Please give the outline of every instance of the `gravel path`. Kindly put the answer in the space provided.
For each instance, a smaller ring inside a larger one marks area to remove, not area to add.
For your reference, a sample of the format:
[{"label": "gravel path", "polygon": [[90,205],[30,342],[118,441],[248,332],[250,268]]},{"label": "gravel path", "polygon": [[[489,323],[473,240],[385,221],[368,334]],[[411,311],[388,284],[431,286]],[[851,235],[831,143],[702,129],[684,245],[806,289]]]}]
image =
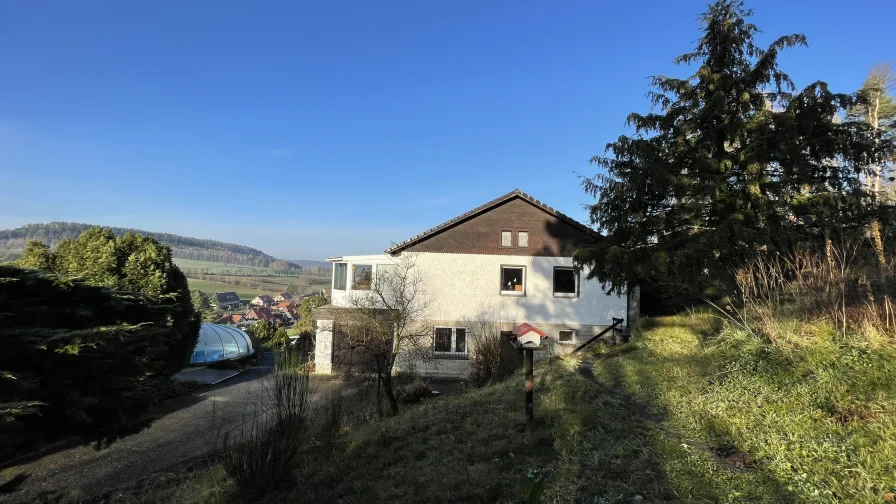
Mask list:
[{"label": "gravel path", "polygon": [[[159,418],[147,429],[113,443],[110,447],[98,451],[89,446],[80,446],[49,454],[39,459],[4,471],[26,472],[32,474],[17,493],[0,497],[0,502],[30,502],[43,492],[63,491],[71,495],[88,496],[129,483],[145,476],[207,453],[213,435],[215,422],[227,425],[238,425],[261,395],[265,369],[256,367],[198,394],[175,399],[164,404],[158,412]],[[320,396],[342,386],[339,382],[324,381],[315,383],[315,394]]]}]

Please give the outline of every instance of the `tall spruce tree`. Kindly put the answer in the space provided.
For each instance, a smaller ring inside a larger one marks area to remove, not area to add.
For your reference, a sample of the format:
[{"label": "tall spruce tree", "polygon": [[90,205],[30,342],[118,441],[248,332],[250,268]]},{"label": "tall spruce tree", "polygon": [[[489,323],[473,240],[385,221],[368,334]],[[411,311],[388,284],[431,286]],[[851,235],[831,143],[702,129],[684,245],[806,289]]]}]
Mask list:
[{"label": "tall spruce tree", "polygon": [[654,89],[648,93],[654,109],[648,114],[631,113],[626,122],[636,131],[607,145],[607,155],[593,157],[592,162],[607,171],[582,181],[584,189],[598,200],[590,208],[591,223],[606,234],[606,241],[576,252],[577,263],[592,266],[591,277],[607,283],[611,291],[622,292],[633,283],[663,281],[701,295],[719,295],[732,288],[731,271],[758,251],[776,250],[798,241],[819,240],[833,229],[868,225],[878,207],[861,182],[892,147],[862,122],[842,117],[861,100],[860,96],[832,93],[825,82],[814,82],[798,93],[789,76],[779,69],[778,57],[782,50],[807,44],[804,35],[781,36],[764,49],[754,40],[759,28],[748,21],[752,13],[738,0],[723,0],[713,3],[702,17],[702,35],[694,51],[675,58],[675,64],[693,66],[697,72],[686,78],[655,76],[651,81]]}]

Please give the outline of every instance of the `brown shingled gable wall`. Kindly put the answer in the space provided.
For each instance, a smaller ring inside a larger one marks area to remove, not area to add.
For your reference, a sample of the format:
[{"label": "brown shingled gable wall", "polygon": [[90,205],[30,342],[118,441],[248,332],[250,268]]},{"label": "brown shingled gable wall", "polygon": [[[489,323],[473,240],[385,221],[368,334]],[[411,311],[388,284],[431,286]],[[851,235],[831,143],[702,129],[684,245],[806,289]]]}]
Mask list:
[{"label": "brown shingled gable wall", "polygon": [[[406,249],[413,252],[457,253],[503,255],[570,257],[578,244],[589,243],[592,239],[583,231],[556,217],[521,198],[514,198],[483,213],[442,231]],[[516,248],[518,231],[529,231],[529,246],[525,248]],[[501,247],[501,231],[513,231],[511,248]]]}]

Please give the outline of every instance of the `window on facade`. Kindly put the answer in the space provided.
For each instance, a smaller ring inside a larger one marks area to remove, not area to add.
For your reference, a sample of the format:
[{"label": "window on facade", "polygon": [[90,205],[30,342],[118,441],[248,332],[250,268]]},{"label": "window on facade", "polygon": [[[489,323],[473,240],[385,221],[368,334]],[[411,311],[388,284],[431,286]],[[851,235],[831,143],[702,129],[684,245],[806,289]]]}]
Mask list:
[{"label": "window on facade", "polygon": [[346,290],[347,270],[347,263],[334,263],[333,278],[333,290]]},{"label": "window on facade", "polygon": [[466,328],[436,327],[434,337],[434,352],[444,354],[466,354],[467,350],[466,339]]},{"label": "window on facade", "polygon": [[397,264],[378,264],[376,267],[376,273],[377,277],[394,276],[397,270]]},{"label": "window on facade", "polygon": [[522,248],[529,247],[529,235],[527,231],[519,231],[517,234],[517,246]]},{"label": "window on facade", "polygon": [[574,268],[566,267],[554,267],[553,292],[556,297],[575,297],[578,293],[578,276]]},{"label": "window on facade", "polygon": [[454,351],[457,353],[466,353],[466,334],[464,328],[455,328],[455,332]]},{"label": "window on facade", "polygon": [[352,265],[352,290],[369,290],[372,282],[372,265],[359,265]]},{"label": "window on facade", "polygon": [[525,267],[521,266],[501,266],[501,294],[521,295],[525,295]]},{"label": "window on facade", "polygon": [[502,231],[501,234],[501,247],[512,247],[512,232],[510,231]]},{"label": "window on facade", "polygon": [[575,340],[575,330],[560,330],[558,334],[558,338],[560,343],[573,343]]},{"label": "window on facade", "polygon": [[437,352],[450,352],[451,350],[452,328],[435,328],[435,337],[434,350]]}]

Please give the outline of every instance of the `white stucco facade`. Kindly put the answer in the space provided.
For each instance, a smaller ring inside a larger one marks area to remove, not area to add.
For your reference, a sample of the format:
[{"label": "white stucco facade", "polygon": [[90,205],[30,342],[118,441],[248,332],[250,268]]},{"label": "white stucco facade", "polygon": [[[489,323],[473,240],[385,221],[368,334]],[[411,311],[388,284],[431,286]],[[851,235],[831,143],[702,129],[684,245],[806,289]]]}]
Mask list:
[{"label": "white stucco facade", "polygon": [[[613,318],[627,318],[627,301],[625,296],[606,295],[598,282],[585,280],[588,271],[582,271],[577,296],[559,296],[554,293],[554,267],[573,267],[572,257],[554,257],[480,254],[413,253],[414,270],[422,277],[428,310],[426,317],[433,325],[462,327],[474,322],[497,322],[508,328],[526,322],[540,328],[555,342],[559,344],[559,331],[571,329],[576,331],[575,341],[557,345],[568,350],[611,324]],[[395,265],[399,258],[385,255],[349,256],[329,259],[336,264],[346,263],[345,290],[336,284],[334,271],[331,304],[337,307],[350,307],[348,300],[352,295],[352,273],[355,267],[370,266],[374,275]],[[319,321],[315,356],[317,372],[331,372],[330,355],[332,351],[332,320]],[[461,377],[466,373],[465,361],[436,361],[419,365],[417,372],[423,375]],[[523,267],[525,272],[524,292],[509,294],[500,290],[502,266]]]},{"label": "white stucco facade", "polygon": [[[513,256],[476,254],[414,253],[415,268],[423,279],[428,308],[428,318],[432,320],[461,321],[485,320],[499,322],[517,322],[589,325],[610,325],[612,317],[625,318],[627,304],[625,296],[606,295],[598,282],[585,280],[587,270],[582,272],[578,297],[556,297],[553,292],[554,267],[572,267],[572,257]],[[381,266],[395,264],[396,258],[387,255],[347,256],[338,261],[347,263],[348,278],[345,291],[332,286],[332,305],[349,307],[347,300],[352,295],[351,284],[352,267],[358,265],[371,265],[375,276]],[[525,293],[521,295],[502,294],[500,290],[501,266],[521,266],[525,268]]]},{"label": "white stucco facade", "polygon": [[[425,281],[426,291],[430,301],[429,318],[435,320],[485,320],[499,322],[598,325],[610,325],[612,317],[625,317],[627,299],[617,296],[607,296],[597,282],[580,281],[578,297],[556,297],[553,291],[554,267],[572,267],[572,257],[512,256],[467,254],[419,253],[416,257],[416,265]],[[501,294],[501,266],[521,266],[525,268],[525,289],[522,295]]]}]

